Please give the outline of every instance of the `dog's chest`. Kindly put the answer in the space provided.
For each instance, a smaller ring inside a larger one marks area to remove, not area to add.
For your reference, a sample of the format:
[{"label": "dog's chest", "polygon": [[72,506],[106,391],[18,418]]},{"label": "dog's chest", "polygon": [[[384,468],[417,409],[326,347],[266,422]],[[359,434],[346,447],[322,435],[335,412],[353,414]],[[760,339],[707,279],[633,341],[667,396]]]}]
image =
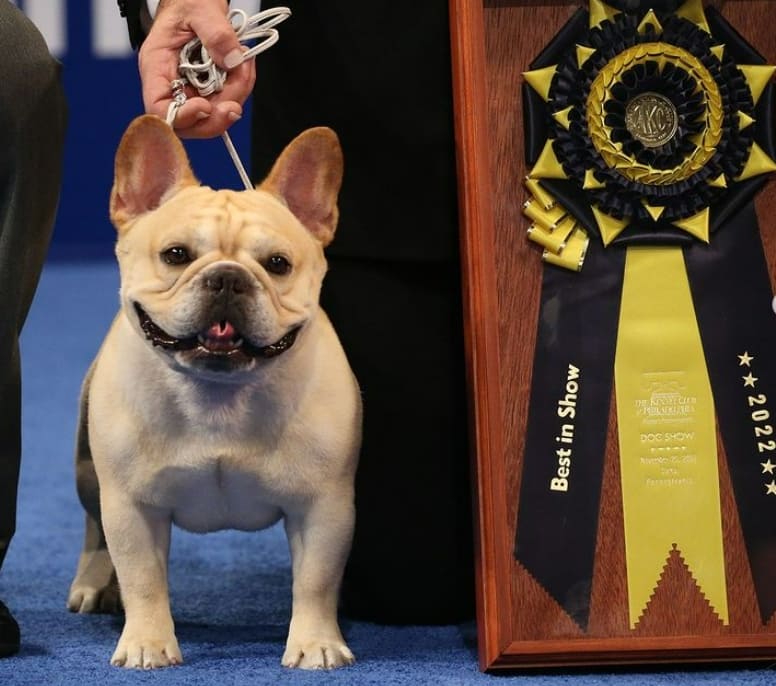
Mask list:
[{"label": "dog's chest", "polygon": [[200,532],[228,528],[255,530],[271,525],[281,517],[283,501],[282,488],[272,476],[271,462],[273,458],[265,455],[215,451],[194,447],[162,462],[152,461],[144,475],[135,479],[133,484],[142,500],[171,512],[174,523],[184,529]]}]

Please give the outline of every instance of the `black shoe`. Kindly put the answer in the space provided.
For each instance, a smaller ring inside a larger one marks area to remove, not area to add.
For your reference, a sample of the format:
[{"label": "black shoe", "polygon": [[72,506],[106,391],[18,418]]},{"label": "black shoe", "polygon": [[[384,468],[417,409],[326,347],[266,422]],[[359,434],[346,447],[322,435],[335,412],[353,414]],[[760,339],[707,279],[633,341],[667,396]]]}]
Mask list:
[{"label": "black shoe", "polygon": [[17,623],[6,606],[0,600],[0,657],[4,657],[12,655],[18,652],[20,647],[20,631]]}]

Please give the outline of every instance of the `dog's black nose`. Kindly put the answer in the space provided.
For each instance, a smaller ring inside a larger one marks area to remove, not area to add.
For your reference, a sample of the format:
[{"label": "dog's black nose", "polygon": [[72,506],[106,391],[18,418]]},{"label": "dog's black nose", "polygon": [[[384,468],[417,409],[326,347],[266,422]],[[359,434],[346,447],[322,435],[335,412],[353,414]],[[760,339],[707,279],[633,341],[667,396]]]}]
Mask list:
[{"label": "dog's black nose", "polygon": [[226,268],[217,271],[205,277],[203,284],[204,288],[214,294],[228,293],[243,294],[250,290],[250,284],[246,275],[240,271],[234,269]]}]

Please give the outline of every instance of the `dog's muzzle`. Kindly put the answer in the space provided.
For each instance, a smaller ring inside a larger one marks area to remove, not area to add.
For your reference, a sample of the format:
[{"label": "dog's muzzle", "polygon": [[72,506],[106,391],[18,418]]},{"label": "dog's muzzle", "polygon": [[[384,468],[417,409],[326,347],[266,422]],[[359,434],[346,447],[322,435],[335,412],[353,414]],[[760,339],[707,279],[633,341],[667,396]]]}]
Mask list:
[{"label": "dog's muzzle", "polygon": [[148,340],[154,345],[170,351],[194,351],[198,356],[223,359],[236,358],[268,359],[278,356],[292,347],[302,326],[295,326],[274,343],[263,346],[256,346],[248,340],[227,320],[221,320],[213,323],[205,329],[188,336],[179,338],[169,334],[156,324],[136,301],[134,306],[139,319],[140,326]]}]

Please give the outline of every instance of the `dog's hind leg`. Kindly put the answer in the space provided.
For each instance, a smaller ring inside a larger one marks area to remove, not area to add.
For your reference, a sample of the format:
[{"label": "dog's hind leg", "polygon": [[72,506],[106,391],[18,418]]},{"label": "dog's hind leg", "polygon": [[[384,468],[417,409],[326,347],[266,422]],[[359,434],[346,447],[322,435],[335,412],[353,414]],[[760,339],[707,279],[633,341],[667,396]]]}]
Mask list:
[{"label": "dog's hind leg", "polygon": [[108,551],[101,521],[99,486],[89,444],[88,417],[89,390],[93,368],[93,364],[85,378],[81,393],[76,448],[76,467],[77,489],[80,500],[86,512],[84,546],[80,556],[76,574],[70,588],[67,605],[70,611],[84,613],[117,613],[121,611],[121,602],[116,573]]}]

